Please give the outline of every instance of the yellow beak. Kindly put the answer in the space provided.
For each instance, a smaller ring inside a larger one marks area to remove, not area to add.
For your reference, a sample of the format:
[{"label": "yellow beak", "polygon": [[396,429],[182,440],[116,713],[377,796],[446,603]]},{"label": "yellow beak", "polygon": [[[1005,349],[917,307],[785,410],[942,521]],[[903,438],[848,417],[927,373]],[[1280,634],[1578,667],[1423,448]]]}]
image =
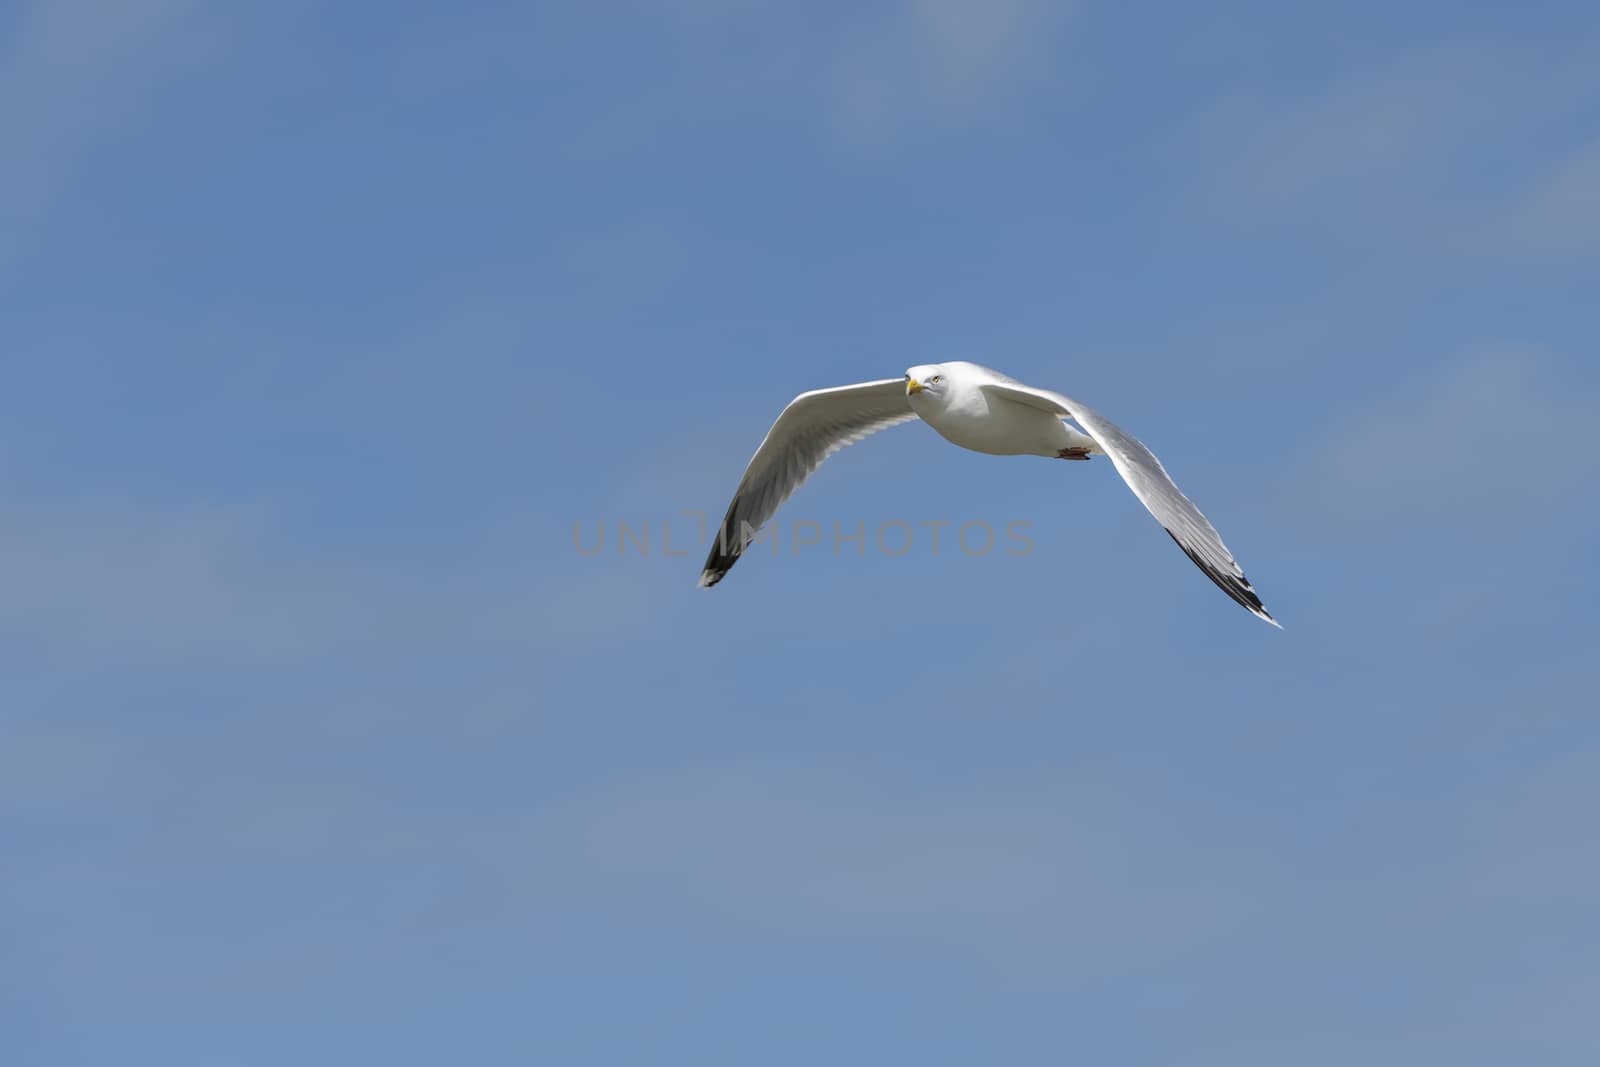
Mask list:
[{"label": "yellow beak", "polygon": [[908,378],[906,384],[906,391],[907,397],[922,391],[924,387],[920,382],[915,379]]}]

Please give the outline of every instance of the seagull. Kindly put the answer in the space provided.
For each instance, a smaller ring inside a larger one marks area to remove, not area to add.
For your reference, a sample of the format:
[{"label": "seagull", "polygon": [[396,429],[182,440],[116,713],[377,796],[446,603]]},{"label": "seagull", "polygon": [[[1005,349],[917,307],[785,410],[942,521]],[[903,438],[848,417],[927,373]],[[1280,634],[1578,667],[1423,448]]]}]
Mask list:
[{"label": "seagull", "polygon": [[1128,486],[1187,556],[1230,598],[1272,626],[1282,628],[1265,607],[1212,524],[1180,490],[1148,447],[1098,412],[1062,394],[1029,386],[987,367],[963,360],[913,366],[904,376],[801,393],[780,414],[746,468],[699,578],[701,588],[720,582],[758,532],[808,476],[831,454],[883,429],[920,418],[952,444],[988,455],[1029,455],[1084,462],[1096,454],[1107,457]]}]

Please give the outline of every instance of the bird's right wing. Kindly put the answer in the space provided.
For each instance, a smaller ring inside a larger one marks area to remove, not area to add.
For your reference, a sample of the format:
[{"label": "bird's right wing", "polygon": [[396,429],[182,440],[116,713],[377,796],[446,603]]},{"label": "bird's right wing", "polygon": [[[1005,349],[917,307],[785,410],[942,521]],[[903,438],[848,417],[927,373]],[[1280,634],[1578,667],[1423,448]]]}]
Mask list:
[{"label": "bird's right wing", "polygon": [[883,380],[801,393],[784,409],[750,461],[715,537],[698,582],[701,587],[715,586],[735,563],[748,541],[772,517],[781,505],[829,455],[877,431],[917,418],[909,406],[904,379]]}]

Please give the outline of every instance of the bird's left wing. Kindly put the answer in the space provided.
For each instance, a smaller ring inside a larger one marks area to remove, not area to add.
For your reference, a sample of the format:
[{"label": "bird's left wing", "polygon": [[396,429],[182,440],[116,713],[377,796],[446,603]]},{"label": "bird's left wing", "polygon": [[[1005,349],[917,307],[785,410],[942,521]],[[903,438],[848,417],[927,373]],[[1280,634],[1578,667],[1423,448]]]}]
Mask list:
[{"label": "bird's left wing", "polygon": [[917,418],[908,403],[905,380],[896,378],[800,393],[782,412],[749,463],[719,529],[713,535],[713,543],[699,579],[700,587],[714,586],[734,564],[745,547],[747,534],[753,536],[812,472],[831,454],[879,430]]},{"label": "bird's left wing", "polygon": [[1129,487],[1191,560],[1227,595],[1263,620],[1281,629],[1281,625],[1269,614],[1225,544],[1205,515],[1181,492],[1159,460],[1144,444],[1096,411],[1061,394],[1031,387],[1011,380],[985,382],[980,388],[995,395],[1072,419],[1101,446]]}]

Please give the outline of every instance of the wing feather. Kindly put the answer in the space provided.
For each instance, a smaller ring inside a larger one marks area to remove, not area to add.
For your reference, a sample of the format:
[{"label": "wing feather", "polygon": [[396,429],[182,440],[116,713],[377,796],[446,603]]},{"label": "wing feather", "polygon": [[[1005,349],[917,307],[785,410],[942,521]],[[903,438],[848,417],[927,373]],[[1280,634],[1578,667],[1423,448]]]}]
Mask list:
[{"label": "wing feather", "polygon": [[1179,489],[1157,457],[1144,444],[1098,412],[1062,394],[1034,388],[996,374],[999,380],[982,384],[983,390],[1072,419],[1102,448],[1131,490],[1196,566],[1237,603],[1274,626],[1282,628],[1265,607],[1215,528],[1193,502]]},{"label": "wing feather", "polygon": [[723,520],[716,532],[698,584],[710,588],[723,578],[748,544],[747,531],[753,537],[821,463],[835,452],[878,431],[916,418],[907,401],[904,379],[888,379],[801,393],[784,409],[749,462]]}]

